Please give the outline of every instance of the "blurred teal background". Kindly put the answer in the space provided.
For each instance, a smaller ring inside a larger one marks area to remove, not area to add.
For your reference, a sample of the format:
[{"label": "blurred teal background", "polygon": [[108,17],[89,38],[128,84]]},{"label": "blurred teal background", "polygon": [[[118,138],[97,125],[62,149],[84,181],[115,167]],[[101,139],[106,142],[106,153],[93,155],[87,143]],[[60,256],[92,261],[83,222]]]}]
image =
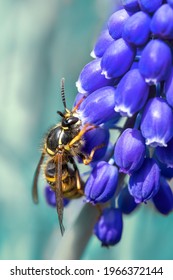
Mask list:
[{"label": "blurred teal background", "polygon": [[82,211],[83,204],[81,200],[72,203],[65,209],[64,220],[66,231],[64,237],[61,237],[58,225],[56,210],[47,206],[43,194],[45,182],[40,177],[39,184],[39,194],[40,202],[37,206],[33,204],[31,196],[31,189],[34,171],[40,156],[40,150],[45,133],[53,125],[58,122],[57,110],[63,110],[60,95],[60,78],[65,77],[65,87],[67,103],[71,109],[76,92],[75,83],[81,70],[85,64],[91,60],[89,55],[96,39],[109,14],[114,10],[119,1],[114,0],[48,0],[0,0],[0,7],[0,124],[0,176],[1,180],[0,191],[0,259],[173,259],[173,215],[164,217],[154,211],[151,205],[141,207],[139,211],[124,219],[124,228],[122,240],[117,246],[109,249],[102,248],[98,240],[93,236],[88,240],[89,233],[86,226],[95,219],[95,209],[86,206]]}]

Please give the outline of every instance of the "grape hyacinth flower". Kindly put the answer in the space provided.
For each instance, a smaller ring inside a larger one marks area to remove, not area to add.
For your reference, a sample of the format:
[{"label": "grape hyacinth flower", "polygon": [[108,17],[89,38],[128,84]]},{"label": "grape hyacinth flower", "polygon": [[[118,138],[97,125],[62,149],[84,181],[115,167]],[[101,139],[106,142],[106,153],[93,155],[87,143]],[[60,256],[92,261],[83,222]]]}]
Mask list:
[{"label": "grape hyacinth flower", "polygon": [[146,144],[154,147],[159,146],[167,146],[167,142],[173,137],[173,125],[172,127],[173,119],[173,114],[172,110],[165,100],[164,99],[159,97],[155,97],[155,98],[149,100],[146,105],[142,114],[141,125],[141,131],[143,136],[146,140]]},{"label": "grape hyacinth flower", "polygon": [[[117,244],[120,240],[122,235],[124,214],[132,214],[134,209],[138,210],[141,203],[144,207],[148,207],[152,204],[147,201],[154,203],[156,211],[166,215],[173,211],[173,196],[170,181],[173,177],[173,40],[173,0],[121,0],[121,10],[112,13],[93,47],[91,55],[94,59],[83,67],[76,83],[77,89],[76,99],[74,103],[77,108],[75,113],[81,121],[81,130],[86,125],[90,125],[94,128],[83,134],[81,150],[89,156],[93,153],[93,157],[89,167],[88,175],[84,183],[84,203],[90,203],[98,209],[98,216],[93,231],[103,246],[111,246]],[[48,200],[49,205],[53,202],[53,197]],[[79,171],[81,162],[79,160]]]},{"label": "grape hyacinth flower", "polygon": [[94,228],[94,232],[95,234],[102,243],[102,246],[110,246],[114,245],[120,241],[122,233],[123,226],[122,215],[121,211],[117,208],[105,208],[101,216],[97,222]]},{"label": "grape hyacinth flower", "polygon": [[146,158],[143,163],[140,169],[139,169],[131,175],[129,182],[129,190],[130,194],[134,197],[136,203],[138,203],[145,202],[154,197],[154,195],[158,192],[160,184],[160,171],[158,166],[154,160]]},{"label": "grape hyacinth flower", "polygon": [[115,162],[119,167],[119,172],[128,173],[126,174],[131,174],[135,171],[140,168],[144,160],[145,154],[145,141],[140,131],[134,128],[135,129],[127,128],[121,135],[117,141],[115,148],[114,154]]},{"label": "grape hyacinth flower", "polygon": [[116,167],[111,165],[106,162],[102,161],[100,161],[93,169],[86,183],[85,188],[85,193],[86,201],[91,203],[93,204],[102,203],[106,202],[112,198],[115,193],[117,185],[118,179],[118,171]]}]

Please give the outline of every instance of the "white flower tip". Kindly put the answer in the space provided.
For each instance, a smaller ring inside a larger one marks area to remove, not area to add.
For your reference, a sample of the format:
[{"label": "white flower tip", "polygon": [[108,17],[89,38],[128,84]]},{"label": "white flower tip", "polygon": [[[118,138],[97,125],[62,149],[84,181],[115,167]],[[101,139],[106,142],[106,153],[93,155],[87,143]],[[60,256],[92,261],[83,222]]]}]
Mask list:
[{"label": "white flower tip", "polygon": [[78,80],[77,82],[76,80],[76,85],[78,92],[84,94],[88,93],[82,86],[80,80]]},{"label": "white flower tip", "polygon": [[167,147],[167,145],[163,139],[160,139],[156,137],[152,138],[147,138],[145,142],[146,145],[150,145],[152,147],[159,147],[157,146],[162,147]]},{"label": "white flower tip", "polygon": [[149,78],[145,78],[145,82],[149,85],[155,85],[159,82],[158,81],[155,77],[155,79]]},{"label": "white flower tip", "polygon": [[133,115],[130,110],[130,108],[126,107],[125,106],[121,104],[122,105],[116,105],[114,108],[115,112],[120,113],[121,116],[124,117],[132,117]]},{"label": "white flower tip", "polygon": [[113,78],[108,75],[106,70],[102,70],[101,75],[104,75],[106,79],[110,79]]},{"label": "white flower tip", "polygon": [[93,58],[97,58],[97,55],[96,57],[95,53],[93,49],[90,54],[91,57]]}]

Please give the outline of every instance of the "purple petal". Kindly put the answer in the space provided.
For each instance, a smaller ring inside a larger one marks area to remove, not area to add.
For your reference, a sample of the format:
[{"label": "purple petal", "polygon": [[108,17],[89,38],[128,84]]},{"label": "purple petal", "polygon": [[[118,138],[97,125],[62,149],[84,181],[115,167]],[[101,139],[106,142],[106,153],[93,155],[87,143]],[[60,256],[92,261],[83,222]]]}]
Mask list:
[{"label": "purple petal", "polygon": [[141,58],[139,62],[139,70],[144,77],[146,82],[150,83],[151,84],[155,84],[158,82],[166,79],[171,69],[172,59],[171,51],[168,45],[164,42],[160,40],[156,39],[155,40],[151,40],[145,47],[142,53]]},{"label": "purple petal", "polygon": [[118,85],[116,90],[115,103],[115,111],[119,113],[123,116],[127,116],[130,117],[137,112],[143,107],[147,100],[149,92],[149,87],[140,73],[138,69],[134,69],[127,72],[120,81]]},{"label": "purple petal", "polygon": [[136,52],[135,48],[126,42],[121,38],[112,43],[107,49],[104,54],[102,58],[101,63],[102,72],[105,76],[105,77],[109,79],[114,77],[117,78],[121,76],[127,72],[130,68],[132,64],[135,57]]}]

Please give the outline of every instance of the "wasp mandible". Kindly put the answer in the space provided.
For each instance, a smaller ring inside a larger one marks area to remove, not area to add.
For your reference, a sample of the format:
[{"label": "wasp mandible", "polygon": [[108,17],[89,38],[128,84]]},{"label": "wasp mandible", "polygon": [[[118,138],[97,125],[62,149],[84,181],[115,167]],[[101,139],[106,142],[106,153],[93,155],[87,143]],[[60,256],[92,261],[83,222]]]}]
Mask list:
[{"label": "wasp mandible", "polygon": [[62,236],[64,232],[63,219],[63,198],[67,198],[71,199],[83,196],[83,184],[75,159],[77,156],[81,158],[84,164],[89,164],[92,160],[93,156],[95,152],[99,147],[94,148],[89,155],[87,155],[81,151],[84,144],[83,135],[87,132],[95,128],[95,125],[86,124],[82,126],[82,123],[77,113],[77,110],[82,101],[82,98],[71,111],[67,109],[66,104],[64,86],[64,78],[62,78],[61,83],[61,93],[62,101],[64,108],[64,113],[57,111],[57,112],[61,117],[61,121],[51,129],[48,133],[47,137],[45,138],[41,156],[36,169],[33,184],[32,193],[34,202],[38,204],[38,191],[37,187],[38,179],[42,164],[47,157],[47,162],[43,165],[45,178],[47,182],[55,193],[56,197],[56,205],[60,228]]}]

